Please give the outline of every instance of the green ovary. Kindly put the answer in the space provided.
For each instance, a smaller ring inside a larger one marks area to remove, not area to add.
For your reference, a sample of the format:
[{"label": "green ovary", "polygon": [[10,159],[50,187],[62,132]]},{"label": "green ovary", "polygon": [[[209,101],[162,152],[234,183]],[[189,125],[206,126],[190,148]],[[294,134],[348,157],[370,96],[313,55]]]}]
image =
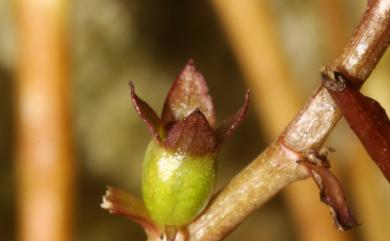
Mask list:
[{"label": "green ovary", "polygon": [[216,170],[213,156],[209,155],[201,157],[195,157],[180,153],[171,152],[166,150],[152,140],[148,147],[143,165],[142,182],[142,186],[143,198],[147,209],[153,220],[159,225],[181,227],[192,221],[202,210],[207,203],[214,187]]}]

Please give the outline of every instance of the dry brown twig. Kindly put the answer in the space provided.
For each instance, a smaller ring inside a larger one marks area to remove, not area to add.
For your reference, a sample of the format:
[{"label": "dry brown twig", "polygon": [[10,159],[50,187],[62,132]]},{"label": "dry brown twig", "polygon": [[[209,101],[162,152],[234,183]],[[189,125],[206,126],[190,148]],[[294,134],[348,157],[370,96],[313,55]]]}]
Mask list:
[{"label": "dry brown twig", "polygon": [[[263,204],[290,183],[309,177],[309,170],[299,163],[309,150],[318,150],[341,116],[340,112],[325,87],[321,85],[314,93],[302,110],[288,126],[279,138],[274,142],[244,169],[233,178],[221,192],[217,194],[203,213],[188,226],[186,230],[177,234],[175,241],[187,240],[192,241],[216,241],[221,240],[232,231],[252,212]],[[360,22],[342,55],[327,67],[327,71],[323,73],[330,78],[334,78],[335,73],[341,73],[349,79],[360,85],[365,81],[373,70],[387,48],[390,40],[390,0],[371,0]],[[149,237],[149,240],[160,240],[159,236]]]},{"label": "dry brown twig", "polygon": [[74,187],[75,173],[71,131],[70,90],[70,66],[68,52],[68,2],[63,0],[56,0],[52,1],[40,0],[34,1],[19,0],[12,2],[15,6],[16,25],[18,40],[18,63],[17,76],[15,82],[15,177],[17,192],[18,226],[18,240],[29,241],[65,241],[72,240]]}]

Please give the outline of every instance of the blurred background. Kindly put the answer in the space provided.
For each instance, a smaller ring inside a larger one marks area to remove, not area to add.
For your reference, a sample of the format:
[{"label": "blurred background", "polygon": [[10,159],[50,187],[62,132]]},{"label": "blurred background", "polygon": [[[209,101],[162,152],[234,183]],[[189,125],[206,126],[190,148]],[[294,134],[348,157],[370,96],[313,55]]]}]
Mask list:
[{"label": "blurred background", "polygon": [[[222,186],[262,151],[285,127],[319,83],[319,69],[339,54],[366,6],[366,0],[240,0],[214,0],[210,1],[170,0],[163,1],[141,0],[90,0],[76,1],[54,0],[0,0],[0,157],[2,164],[0,170],[0,241],[20,240],[25,241],[105,241],[146,240],[142,229],[125,218],[110,215],[99,206],[107,185],[117,186],[140,196],[140,173],[144,151],[150,137],[147,130],[130,103],[128,81],[134,81],[139,95],[160,112],[168,87],[189,58],[193,58],[208,82],[216,107],[219,120],[226,118],[242,104],[244,92],[247,87],[252,90],[252,102],[249,117],[224,147],[220,157],[218,188]],[[320,203],[317,189],[310,179],[293,184],[254,213],[225,240],[232,241],[297,241],[390,241],[390,187],[342,119],[326,142],[338,151],[330,156],[334,170],[345,186],[348,199],[361,225],[349,232],[340,233],[334,228],[327,208]],[[387,53],[364,86],[362,91],[377,99],[390,113],[390,54]]]}]

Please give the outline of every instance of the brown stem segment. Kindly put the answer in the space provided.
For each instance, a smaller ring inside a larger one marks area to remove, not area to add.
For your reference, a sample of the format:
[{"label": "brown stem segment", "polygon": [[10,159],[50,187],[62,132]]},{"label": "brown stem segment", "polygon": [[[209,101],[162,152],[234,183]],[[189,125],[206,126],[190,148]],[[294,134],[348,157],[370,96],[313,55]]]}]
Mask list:
[{"label": "brown stem segment", "polygon": [[[215,198],[203,214],[189,226],[189,241],[216,241],[221,240],[243,221],[245,217],[287,185],[294,181],[307,177],[307,172],[303,171],[296,163],[297,156],[285,151],[280,144],[274,143],[268,148],[247,167],[236,176]],[[371,1],[361,21],[355,31],[343,54],[331,64],[331,68],[355,80],[357,85],[361,85],[373,70],[389,44],[390,38],[390,1],[384,0]],[[340,117],[340,112],[325,88],[321,86],[314,94],[302,110],[283,133],[282,137],[286,145],[297,151],[303,151],[310,148],[318,148],[324,141]]]},{"label": "brown stem segment", "polygon": [[200,240],[204,241],[221,240],[245,219],[244,218],[267,201],[284,187],[293,182],[306,177],[308,172],[303,167],[296,162],[298,157],[288,150],[283,148],[280,144],[274,143],[239,174],[234,178],[212,202],[209,208],[194,222],[189,226],[190,240]]},{"label": "brown stem segment", "polygon": [[38,0],[34,1],[24,0],[19,0],[14,2],[16,9],[19,58],[15,97],[16,101],[15,121],[17,126],[16,141],[16,169],[18,213],[18,241],[65,241],[72,240],[73,198],[74,193],[73,186],[74,168],[71,141],[69,87],[68,24],[68,2],[63,0]]},{"label": "brown stem segment", "polygon": [[349,79],[354,80],[356,85],[362,85],[363,83],[368,77],[388,47],[390,39],[390,1],[384,0],[373,0],[368,2],[368,7],[365,12],[361,21],[354,31],[353,35],[343,53],[330,65],[334,70],[342,73]]}]

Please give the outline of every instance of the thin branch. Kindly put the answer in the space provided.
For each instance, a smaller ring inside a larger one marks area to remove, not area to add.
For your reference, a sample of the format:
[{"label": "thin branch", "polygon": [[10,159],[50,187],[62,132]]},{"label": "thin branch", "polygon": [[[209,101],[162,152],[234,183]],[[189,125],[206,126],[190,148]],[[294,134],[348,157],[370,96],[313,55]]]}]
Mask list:
[{"label": "thin branch", "polygon": [[15,97],[17,103],[15,112],[16,130],[16,168],[18,215],[18,240],[25,241],[65,241],[72,240],[73,198],[74,193],[73,186],[74,171],[70,124],[69,77],[68,34],[67,24],[68,2],[63,0],[38,0],[34,1],[24,0],[17,0],[15,4],[19,50],[18,76],[17,76]]},{"label": "thin branch", "polygon": [[[296,163],[298,157],[288,150],[285,146],[299,152],[309,149],[316,149],[320,147],[340,117],[340,112],[324,87],[320,86],[302,110],[286,129],[280,138],[269,147],[246,168],[237,175],[215,198],[203,214],[188,227],[190,241],[217,241],[222,239],[243,221],[245,217],[290,183],[307,177],[307,172]],[[342,73],[360,84],[364,82],[375,67],[389,44],[390,38],[390,1],[384,0],[371,1],[362,19],[343,54],[331,64],[330,68]]]},{"label": "thin branch", "polygon": [[367,9],[363,16],[362,20],[356,28],[350,41],[349,42],[342,55],[337,58],[330,66],[336,71],[340,72],[345,75],[350,79],[355,80],[357,84],[363,84],[373,70],[380,59],[386,50],[390,40],[389,9],[390,1],[384,0],[369,0]]},{"label": "thin branch", "polygon": [[[270,7],[265,1],[249,0],[238,1],[234,0],[213,0],[212,2],[223,26],[247,83],[252,92],[252,98],[256,104],[254,109],[266,135],[270,142],[275,139],[301,108],[303,100],[293,86],[294,80],[290,70],[281,51],[279,39],[273,30],[275,24],[270,13]],[[339,232],[329,224],[329,211],[325,208],[321,208],[323,204],[318,201],[318,188],[310,182],[300,182],[294,185],[289,185],[284,192],[289,210],[292,214],[293,226],[298,230],[297,234],[302,241],[319,241],[323,240],[344,241],[348,240],[348,234]],[[322,19],[327,20],[323,35],[329,37],[325,40],[332,40],[332,51],[327,48],[326,53],[332,53],[332,57],[336,56],[335,49],[340,50],[347,39],[339,40],[343,31],[331,25],[336,21],[339,27],[342,12],[337,0],[332,0],[330,4],[327,0],[319,0]],[[324,15],[322,5],[325,5],[327,10]],[[316,219],[312,218],[313,211],[316,211]],[[306,228],[309,221],[311,229]],[[301,195],[303,189],[306,195]],[[272,105],[269,104],[272,99]],[[325,31],[331,29],[333,31]]]}]

